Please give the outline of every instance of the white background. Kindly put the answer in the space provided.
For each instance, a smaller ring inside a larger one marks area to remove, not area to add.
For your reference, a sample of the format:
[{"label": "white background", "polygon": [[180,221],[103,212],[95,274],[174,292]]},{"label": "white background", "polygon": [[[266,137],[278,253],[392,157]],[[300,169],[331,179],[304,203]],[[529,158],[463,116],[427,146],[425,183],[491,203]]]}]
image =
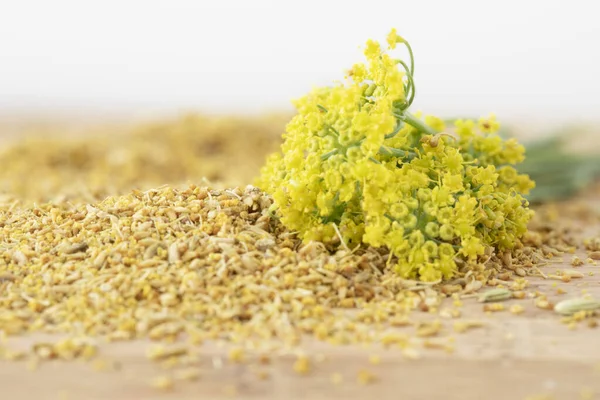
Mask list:
[{"label": "white background", "polygon": [[53,0],[45,1],[0,0],[0,111],[72,111],[99,110],[119,112],[167,112],[193,110],[216,112],[251,112],[292,108],[288,101],[305,93],[314,85],[326,84],[342,77],[344,70],[363,58],[360,48],[369,37],[383,41],[391,26],[412,43],[416,56],[417,109],[446,116],[461,115],[473,116],[493,111],[501,118],[535,118],[549,121],[573,119],[597,120],[600,109],[600,19],[597,0],[536,0],[351,1],[303,0],[294,2],[269,0],[227,1],[177,1],[127,0],[115,1]]}]

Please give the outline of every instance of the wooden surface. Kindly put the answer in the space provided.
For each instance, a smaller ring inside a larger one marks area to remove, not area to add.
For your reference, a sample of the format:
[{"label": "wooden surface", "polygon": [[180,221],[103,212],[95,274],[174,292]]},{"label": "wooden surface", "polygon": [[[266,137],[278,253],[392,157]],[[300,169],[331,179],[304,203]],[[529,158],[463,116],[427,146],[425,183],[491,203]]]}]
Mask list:
[{"label": "wooden surface", "polygon": [[[316,399],[325,398],[358,399],[369,397],[380,399],[446,399],[450,400],[487,399],[525,399],[531,395],[551,394],[553,399],[600,398],[600,328],[589,328],[584,322],[574,330],[568,329],[554,312],[535,308],[532,299],[506,301],[507,307],[518,302],[526,308],[522,315],[514,315],[507,311],[486,315],[482,311],[482,304],[468,298],[463,305],[463,318],[482,320],[486,326],[460,334],[452,331],[453,320],[444,320],[445,329],[440,337],[455,336],[455,351],[451,354],[435,349],[423,350],[421,359],[413,360],[404,357],[399,349],[385,349],[376,344],[370,347],[350,346],[334,346],[308,341],[301,346],[313,360],[311,372],[305,376],[298,376],[291,368],[296,356],[274,354],[269,365],[262,366],[250,359],[245,365],[228,362],[226,349],[213,343],[204,344],[198,347],[201,376],[197,382],[180,382],[169,392],[162,392],[150,386],[154,377],[171,373],[146,358],[147,342],[124,342],[101,345],[100,357],[111,365],[110,370],[99,372],[83,361],[42,363],[33,372],[27,362],[0,362],[1,390],[5,399],[173,399],[228,398],[251,399]],[[530,291],[538,290],[549,294],[549,299],[557,301],[581,295],[583,290],[600,298],[600,266],[586,265],[578,268],[586,277],[566,283],[530,277]],[[9,338],[8,345],[15,349],[28,349],[35,341],[56,339],[50,337],[32,336]],[[357,383],[357,374],[362,370],[367,370],[376,376],[376,381],[367,385]],[[570,266],[567,262],[544,267],[546,273]],[[341,373],[345,382],[336,386],[330,381],[333,373]],[[368,360],[373,353],[381,356],[381,363],[373,366]],[[415,313],[414,320],[432,319],[427,313]],[[269,377],[263,381],[258,378],[258,371],[268,372]],[[568,292],[557,296],[557,286]],[[585,397],[592,390],[596,397]],[[412,328],[400,328],[408,333]]]},{"label": "wooden surface", "polygon": [[[178,382],[172,391],[161,391],[150,386],[154,378],[171,372],[148,360],[146,354],[149,342],[121,342],[100,345],[99,358],[111,366],[106,371],[96,371],[91,362],[44,362],[33,371],[28,361],[12,362],[0,361],[0,392],[3,399],[103,399],[118,400],[141,399],[366,399],[444,399],[448,400],[493,399],[600,399],[600,328],[590,328],[583,322],[574,330],[569,329],[554,312],[536,308],[532,299],[506,301],[506,308],[517,303],[526,307],[522,315],[513,315],[508,310],[487,315],[482,311],[482,304],[471,298],[464,302],[462,319],[484,321],[484,327],[457,334],[452,329],[454,319],[445,320],[441,338],[455,337],[455,351],[451,354],[439,349],[421,350],[421,358],[414,360],[405,358],[399,348],[348,346],[333,346],[307,340],[300,346],[313,361],[310,373],[303,377],[295,373],[292,366],[295,358],[292,354],[273,354],[271,364],[261,365],[251,359],[241,365],[227,361],[227,349],[216,343],[206,343],[198,347],[200,378],[194,382]],[[530,277],[530,292],[537,290],[548,293],[551,301],[581,296],[583,290],[600,299],[600,266],[588,264],[577,269],[585,274],[584,278],[565,283]],[[33,336],[8,338],[6,347],[27,350],[38,340],[55,341],[57,337]],[[366,369],[376,377],[376,381],[367,385],[357,383],[357,373]],[[570,255],[565,255],[564,260],[543,268],[545,273],[569,267]],[[583,237],[599,236],[600,226],[587,225]],[[433,317],[426,313],[414,313],[413,320],[429,320]],[[343,382],[337,385],[331,382],[331,374],[342,374]],[[381,356],[381,364],[369,364],[369,357],[375,354]],[[407,327],[398,329],[412,334],[415,328]],[[258,379],[259,372],[267,372],[267,379]],[[567,292],[561,295],[556,294],[557,286]],[[582,260],[587,258],[584,252],[578,252]]]}]

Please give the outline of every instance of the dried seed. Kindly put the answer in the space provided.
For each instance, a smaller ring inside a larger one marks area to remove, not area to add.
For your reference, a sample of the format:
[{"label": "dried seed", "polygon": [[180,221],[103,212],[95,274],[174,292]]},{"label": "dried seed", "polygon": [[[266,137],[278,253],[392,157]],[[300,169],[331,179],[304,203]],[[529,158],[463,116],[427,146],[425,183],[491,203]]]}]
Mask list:
[{"label": "dried seed", "polygon": [[570,278],[583,278],[584,276],[584,274],[578,271],[570,269],[566,269],[562,271],[563,276],[567,276]]},{"label": "dried seed", "polygon": [[412,321],[405,315],[399,315],[401,316],[396,316],[389,320],[390,325],[393,326],[398,327],[402,327],[412,325]]},{"label": "dried seed", "polygon": [[266,380],[270,378],[270,374],[267,371],[261,370],[257,371],[255,371],[255,374],[258,379],[262,381]]},{"label": "dried seed", "polygon": [[534,303],[536,307],[541,309],[548,310],[552,310],[555,306],[544,297],[543,296],[535,299]]},{"label": "dried seed", "polygon": [[153,361],[163,361],[168,358],[179,357],[188,354],[189,349],[185,346],[179,345],[178,346],[166,347],[162,345],[158,345],[152,347],[148,350],[146,354],[149,359]]},{"label": "dried seed", "polygon": [[187,382],[196,381],[201,377],[200,371],[198,368],[194,367],[191,367],[175,371],[174,373],[174,377],[176,380],[189,381]]},{"label": "dried seed", "polygon": [[419,337],[429,337],[437,335],[441,330],[442,326],[440,322],[439,321],[435,321],[431,323],[422,323],[417,327],[416,334]]},{"label": "dried seed", "polygon": [[14,252],[12,258],[19,266],[22,266],[26,264],[28,260],[27,256],[22,252],[22,251],[18,250]]},{"label": "dried seed", "polygon": [[421,355],[415,348],[411,347],[407,347],[403,349],[402,350],[402,355],[406,358],[410,360],[416,360],[421,358]]},{"label": "dried seed", "polygon": [[381,359],[380,356],[376,355],[370,355],[369,358],[369,363],[375,365],[377,365],[381,363]]},{"label": "dried seed", "polygon": [[439,315],[440,317],[449,319],[450,318],[457,318],[461,316],[461,311],[457,309],[445,308],[440,310]]},{"label": "dried seed", "polygon": [[275,241],[271,239],[267,238],[265,239],[261,239],[257,241],[256,241],[255,245],[258,250],[265,251],[275,245]]},{"label": "dried seed", "polygon": [[82,242],[80,243],[72,244],[68,243],[64,243],[56,249],[59,251],[65,254],[71,254],[87,250],[89,246],[86,242]]},{"label": "dried seed", "polygon": [[478,302],[493,302],[511,299],[514,293],[510,290],[503,288],[498,288],[487,291],[483,293],[478,296]]},{"label": "dried seed", "polygon": [[571,261],[571,265],[576,267],[579,266],[584,265],[584,261],[583,261],[577,256],[573,256]]},{"label": "dried seed", "polygon": [[478,291],[483,285],[484,284],[480,281],[476,280],[470,282],[465,286],[464,293],[472,293]]},{"label": "dried seed", "polygon": [[239,363],[243,362],[245,358],[245,354],[243,349],[239,347],[235,347],[237,348],[233,348],[229,351],[228,356],[229,360],[235,363]]},{"label": "dried seed", "polygon": [[483,327],[484,323],[481,321],[458,321],[454,323],[453,327],[454,331],[458,333],[462,333],[470,329]]},{"label": "dried seed", "polygon": [[513,298],[518,299],[524,299],[526,297],[526,293],[523,291],[517,291],[513,292]]},{"label": "dried seed", "polygon": [[527,276],[527,272],[523,268],[519,267],[515,269],[515,273],[519,276],[523,277]]},{"label": "dried seed", "polygon": [[293,366],[294,371],[297,373],[301,375],[305,375],[309,373],[311,368],[309,358],[303,355],[299,355],[296,360]]},{"label": "dried seed", "polygon": [[523,306],[519,304],[513,304],[509,309],[510,312],[515,315],[522,314],[524,311],[525,310]]},{"label": "dried seed", "polygon": [[175,263],[180,260],[180,255],[177,243],[174,242],[169,246],[168,251],[168,259],[169,263]]},{"label": "dried seed", "polygon": [[564,315],[571,315],[581,311],[591,311],[595,310],[600,309],[600,301],[595,299],[587,298],[575,298],[561,301],[554,306],[554,310],[558,313]]},{"label": "dried seed", "polygon": [[588,253],[588,257],[592,259],[593,260],[600,260],[600,251],[593,251]]},{"label": "dried seed", "polygon": [[504,304],[500,303],[488,303],[490,304],[485,304],[483,307],[483,311],[488,312],[496,312],[503,311],[506,309],[505,308]]},{"label": "dried seed", "polygon": [[12,274],[7,272],[2,272],[4,273],[0,273],[0,283],[5,281],[12,282],[16,280],[16,276]]},{"label": "dried seed", "polygon": [[174,385],[173,379],[171,377],[167,376],[159,376],[154,378],[151,384],[154,388],[165,391],[169,391],[173,389]]},{"label": "dried seed", "polygon": [[360,371],[359,371],[357,376],[357,380],[359,384],[364,385],[370,384],[376,381],[376,377],[374,374],[367,370],[362,370]]}]

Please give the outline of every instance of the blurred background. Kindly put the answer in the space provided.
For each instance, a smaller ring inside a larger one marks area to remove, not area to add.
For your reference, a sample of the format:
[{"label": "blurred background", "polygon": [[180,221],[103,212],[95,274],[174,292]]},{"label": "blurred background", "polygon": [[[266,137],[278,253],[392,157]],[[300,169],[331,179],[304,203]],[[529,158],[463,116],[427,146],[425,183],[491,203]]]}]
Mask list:
[{"label": "blurred background", "polygon": [[501,119],[531,118],[541,121],[563,122],[574,118],[595,119],[600,106],[600,81],[597,77],[599,27],[595,0],[510,0],[486,2],[476,0],[430,1],[324,1],[306,0],[299,2],[268,0],[240,1],[213,1],[191,0],[18,1],[2,0],[0,15],[0,106],[3,112],[45,112],[82,111],[150,114],[202,109],[208,112],[252,112],[278,109],[291,110],[289,100],[305,93],[311,86],[329,84],[362,56],[359,48],[368,38],[383,39],[392,26],[410,41],[416,53],[417,107],[441,115],[479,115],[495,111]]},{"label": "blurred background", "polygon": [[[409,40],[415,52],[417,97],[413,108],[444,117],[477,117],[491,112],[520,135],[546,136],[571,126],[593,126],[600,121],[600,80],[597,76],[600,29],[594,0],[418,1],[285,1],[119,0],[89,1],[61,0],[0,0],[0,138],[37,138],[38,142],[21,143],[16,147],[7,147],[2,156],[5,178],[0,180],[0,192],[24,194],[23,179],[31,179],[37,167],[41,180],[63,167],[70,169],[60,180],[90,183],[90,174],[74,180],[71,175],[92,169],[97,179],[98,196],[120,190],[104,190],[124,164],[133,174],[121,188],[143,183],[141,165],[155,164],[146,185],[207,177],[218,181],[226,178],[219,160],[208,172],[209,158],[222,154],[228,165],[241,158],[232,142],[242,138],[255,146],[250,168],[229,183],[249,183],[267,153],[276,149],[287,118],[293,111],[290,102],[318,85],[325,85],[342,78],[345,70],[362,58],[361,46],[370,38],[383,40],[392,26]],[[47,141],[74,132],[95,140],[84,143]],[[44,182],[46,194],[62,193],[65,187]],[[203,161],[184,161],[183,153]],[[17,164],[26,154],[30,161]],[[134,141],[130,132],[139,132]]]}]

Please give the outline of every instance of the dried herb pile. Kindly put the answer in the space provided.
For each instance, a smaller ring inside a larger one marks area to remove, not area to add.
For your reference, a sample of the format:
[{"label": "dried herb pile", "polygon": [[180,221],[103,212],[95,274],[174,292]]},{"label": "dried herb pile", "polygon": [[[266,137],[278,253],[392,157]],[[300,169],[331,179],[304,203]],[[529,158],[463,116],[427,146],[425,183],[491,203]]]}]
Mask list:
[{"label": "dried herb pile", "polygon": [[[474,293],[487,284],[501,284],[525,295],[526,282],[519,277],[540,274],[536,265],[552,256],[572,249],[562,232],[531,232],[525,239],[525,246],[511,253],[489,255],[485,263],[461,265],[454,280],[433,285],[402,279],[388,266],[396,260],[385,249],[363,248],[352,252],[342,249],[335,251],[318,242],[304,244],[270,215],[271,198],[255,188],[216,191],[192,186],[185,190],[165,188],[112,197],[93,205],[45,204],[24,209],[13,203],[0,205],[0,327],[7,336],[37,331],[68,334],[75,337],[107,337],[113,340],[143,338],[172,341],[182,337],[192,343],[213,339],[278,346],[298,344],[306,335],[337,344],[368,342],[387,344],[390,340],[404,347],[410,347],[409,335],[394,333],[393,327],[412,325],[411,312],[425,310],[444,319],[460,315],[460,297]],[[440,308],[443,298],[454,298],[455,304]],[[70,354],[37,354],[43,357],[74,357]]]},{"label": "dried herb pile", "polygon": [[266,155],[276,149],[280,142],[281,130],[288,116],[280,114],[258,117],[186,115],[173,120],[143,124],[118,133],[93,130],[92,134],[66,138],[59,132],[42,136],[29,134],[24,140],[6,143],[0,152],[0,195],[12,195],[30,202],[50,201],[94,202],[110,195],[123,195],[134,189],[148,189],[167,184],[174,186],[186,186],[190,183],[201,183],[222,188],[247,185],[257,175]]}]

